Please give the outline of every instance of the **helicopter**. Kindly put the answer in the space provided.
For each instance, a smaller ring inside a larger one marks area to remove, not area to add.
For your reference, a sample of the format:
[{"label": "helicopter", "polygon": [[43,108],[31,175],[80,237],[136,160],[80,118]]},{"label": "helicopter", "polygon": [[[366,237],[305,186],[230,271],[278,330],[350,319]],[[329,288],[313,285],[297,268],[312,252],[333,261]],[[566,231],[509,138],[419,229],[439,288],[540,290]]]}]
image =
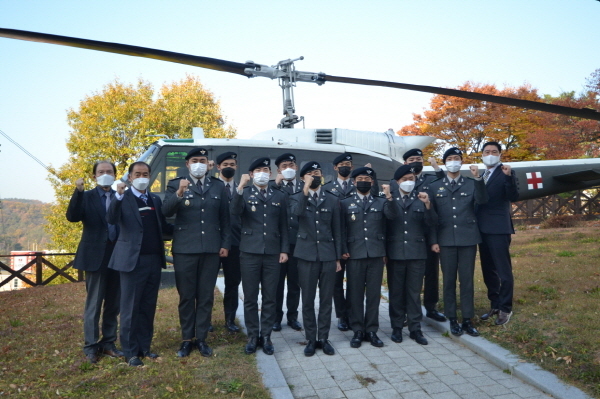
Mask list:
[{"label": "helicopter", "polygon": [[[179,63],[250,77],[263,77],[277,79],[282,90],[283,116],[275,129],[260,133],[248,140],[205,138],[200,128],[194,130],[192,139],[161,139],[152,144],[139,160],[149,163],[152,167],[151,182],[152,191],[163,195],[168,180],[179,176],[184,169],[184,157],[192,147],[202,146],[208,150],[210,160],[226,150],[238,153],[238,162],[245,166],[258,157],[267,155],[273,160],[285,152],[293,152],[301,162],[319,161],[323,167],[324,181],[331,180],[335,175],[331,161],[339,154],[347,152],[352,154],[356,165],[370,164],[377,172],[378,180],[383,183],[389,181],[397,167],[403,163],[402,154],[410,148],[424,148],[436,139],[426,136],[398,136],[393,131],[381,132],[369,132],[338,128],[332,129],[301,129],[294,127],[304,119],[296,115],[293,92],[298,82],[314,83],[320,86],[328,82],[387,87],[453,96],[600,121],[600,111],[584,108],[580,109],[538,102],[446,88],[329,75],[321,73],[297,71],[294,64],[304,58],[288,59],[271,66],[249,61],[242,63],[129,45],[12,29],[0,28],[0,37],[60,45]],[[519,200],[526,200],[600,185],[600,158],[570,160],[509,162],[519,181]],[[464,165],[461,174],[470,175],[468,165]],[[425,166],[424,171],[433,170]],[[481,163],[478,168],[485,169]]]}]

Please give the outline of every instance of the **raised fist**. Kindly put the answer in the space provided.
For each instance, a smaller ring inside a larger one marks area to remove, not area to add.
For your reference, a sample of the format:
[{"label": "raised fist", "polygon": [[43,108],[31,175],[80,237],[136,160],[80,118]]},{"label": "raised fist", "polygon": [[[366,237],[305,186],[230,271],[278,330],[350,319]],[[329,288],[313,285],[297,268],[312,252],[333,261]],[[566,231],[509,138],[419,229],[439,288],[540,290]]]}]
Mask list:
[{"label": "raised fist", "polygon": [[84,190],[84,179],[82,178],[78,178],[75,183],[76,185],[77,190],[81,192],[82,191]]},{"label": "raised fist", "polygon": [[120,195],[124,194],[126,186],[127,185],[123,182],[119,182],[117,185],[116,190],[116,192]]},{"label": "raised fist", "polygon": [[479,170],[477,166],[475,165],[470,165],[470,169],[472,174],[475,178],[479,178]]}]

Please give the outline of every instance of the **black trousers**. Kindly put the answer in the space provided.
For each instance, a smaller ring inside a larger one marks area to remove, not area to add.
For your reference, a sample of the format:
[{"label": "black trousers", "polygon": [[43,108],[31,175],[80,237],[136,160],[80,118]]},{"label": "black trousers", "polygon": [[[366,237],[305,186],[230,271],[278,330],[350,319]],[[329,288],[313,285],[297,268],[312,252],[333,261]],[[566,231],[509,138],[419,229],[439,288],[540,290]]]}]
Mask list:
[{"label": "black trousers", "polygon": [[[302,313],[306,340],[316,341],[317,339],[328,339],[331,322],[332,300],[336,276],[336,261],[315,262],[298,259],[298,274],[302,297]],[[314,306],[317,288],[319,288],[319,298],[318,325]]]},{"label": "black trousers", "polygon": [[[270,335],[275,322],[276,292],[280,271],[279,254],[272,255],[268,254],[253,254],[245,252],[241,252],[240,258],[241,266],[242,283],[244,294],[244,313],[245,323],[249,338]],[[258,311],[258,296],[260,290],[262,299],[260,319]]]},{"label": "black trousers", "polygon": [[121,310],[120,323],[120,338],[122,349],[126,357],[138,356],[139,352],[149,351],[153,335],[153,326],[163,262],[162,255],[140,255],[136,267],[130,272],[120,272],[121,292],[120,306]]},{"label": "black trousers", "polygon": [[[285,299],[287,308],[287,320],[298,320],[298,308],[300,297],[300,287],[298,281],[298,259],[290,255],[287,263],[281,264],[280,273],[276,296],[276,322],[281,322],[283,318],[283,308],[285,285],[287,279],[287,295]],[[291,245],[290,248],[290,254],[294,253],[295,246]]]},{"label": "black trousers", "polygon": [[[96,271],[85,271],[85,282],[87,295],[84,310],[84,353],[89,354],[93,354],[102,349],[107,348],[111,348],[117,338],[117,333],[120,296],[120,283],[119,272],[107,267],[114,248],[114,243],[107,243],[100,268]],[[100,318],[102,314],[102,322],[100,328]],[[103,337],[100,339],[100,332]]]},{"label": "black trousers", "polygon": [[422,313],[420,297],[420,293],[424,274],[426,267],[426,259],[421,260],[388,260],[387,268],[388,272],[389,301],[389,312],[392,328],[402,329],[405,318],[407,319],[409,331],[415,331],[421,329],[420,323],[422,319]]},{"label": "black trousers", "polygon": [[337,272],[335,278],[335,284],[333,293],[333,297],[336,315],[337,318],[348,318],[348,309],[349,305],[344,288],[344,282],[346,266],[347,260],[340,260],[341,267],[341,271]]},{"label": "black trousers", "polygon": [[423,304],[427,311],[431,311],[436,309],[439,298],[439,269],[440,267],[439,256],[440,255],[430,250],[431,246],[428,243],[427,254],[428,254],[425,263],[423,295]]},{"label": "black trousers", "polygon": [[[349,317],[350,325],[353,331],[373,332],[377,332],[379,327],[379,309],[384,265],[382,256],[377,258],[351,259],[347,260],[346,266],[347,280],[347,300],[349,304]],[[366,299],[366,308],[365,305],[365,297]]]},{"label": "black trousers", "polygon": [[512,310],[512,305],[514,285],[512,266],[509,249],[511,241],[511,234],[482,234],[482,242],[479,246],[482,272],[485,284],[488,290],[488,298],[491,304],[491,308],[501,310],[509,314]]},{"label": "black trousers", "polygon": [[240,253],[239,246],[232,246],[227,257],[221,259],[221,266],[223,271],[225,287],[223,301],[225,317],[225,321],[234,321],[238,307],[239,287],[241,281],[240,260]]},{"label": "black trousers", "polygon": [[211,317],[214,300],[214,290],[220,264],[219,253],[187,254],[181,254],[173,253],[176,286],[180,297],[178,308],[183,340],[190,340],[194,338],[205,341],[211,321]]},{"label": "black trousers", "polygon": [[457,318],[456,286],[457,276],[460,283],[460,305],[463,319],[474,317],[474,269],[477,246],[473,245],[471,246],[465,246],[455,247],[441,246],[440,258],[443,275],[443,292],[445,315],[450,318]]}]

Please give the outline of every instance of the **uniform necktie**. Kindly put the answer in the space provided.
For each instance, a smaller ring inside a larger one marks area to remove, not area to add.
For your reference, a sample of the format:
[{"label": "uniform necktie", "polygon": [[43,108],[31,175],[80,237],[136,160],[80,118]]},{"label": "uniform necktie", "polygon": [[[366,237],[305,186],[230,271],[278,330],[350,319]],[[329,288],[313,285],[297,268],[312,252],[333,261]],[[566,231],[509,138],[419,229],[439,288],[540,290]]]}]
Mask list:
[{"label": "uniform necktie", "polygon": [[293,189],[294,186],[293,181],[292,183],[291,181],[287,183],[287,186]]},{"label": "uniform necktie", "polygon": [[368,196],[364,196],[363,199],[363,206],[365,209],[368,205]]},{"label": "uniform necktie", "polygon": [[313,194],[313,200],[314,198],[315,202],[318,200],[318,196],[316,192]]},{"label": "uniform necktie", "polygon": [[261,189],[260,192],[264,200],[265,198],[266,200],[266,191],[265,189]]},{"label": "uniform necktie", "polygon": [[145,193],[141,193],[140,196],[140,200],[141,198],[146,205],[147,203],[148,197]]},{"label": "uniform necktie", "polygon": [[231,187],[229,183],[227,183],[226,185],[227,193],[230,200],[232,196]]},{"label": "uniform necktie", "polygon": [[453,179],[452,179],[450,184],[452,189],[454,189],[454,188],[456,185],[456,181]]},{"label": "uniform necktie", "polygon": [[344,193],[346,193],[348,188],[348,184],[347,181],[343,181],[342,186]]},{"label": "uniform necktie", "polygon": [[484,182],[487,184],[487,182],[491,174],[490,169],[487,169],[484,174],[483,177]]},{"label": "uniform necktie", "polygon": [[201,195],[203,191],[202,188],[202,184],[201,180],[198,180],[197,185],[198,190]]},{"label": "uniform necktie", "polygon": [[403,198],[403,203],[407,203],[406,202],[408,198],[408,195],[404,195]]},{"label": "uniform necktie", "polygon": [[[117,233],[116,226],[112,224],[108,224],[108,237],[109,241],[113,242],[116,241],[117,235]],[[111,193],[110,191],[105,193],[106,199],[106,203],[105,201],[106,207],[106,211],[108,211],[110,203],[111,203]]]},{"label": "uniform necktie", "polygon": [[111,201],[111,195],[110,190],[109,192],[105,192],[106,199],[105,201],[105,205],[106,211],[108,211]]}]

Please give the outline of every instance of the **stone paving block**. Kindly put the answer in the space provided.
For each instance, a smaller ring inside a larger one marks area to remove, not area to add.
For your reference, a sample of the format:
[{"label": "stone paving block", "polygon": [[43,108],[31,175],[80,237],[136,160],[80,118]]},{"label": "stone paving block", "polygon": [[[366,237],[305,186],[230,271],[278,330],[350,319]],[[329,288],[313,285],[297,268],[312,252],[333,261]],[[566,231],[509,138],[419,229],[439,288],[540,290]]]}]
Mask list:
[{"label": "stone paving block", "polygon": [[421,360],[420,358],[419,363],[424,367],[428,369],[432,368],[441,367],[445,366],[445,363],[439,360],[434,358],[434,359]]},{"label": "stone paving block", "polygon": [[455,371],[451,369],[444,365],[443,367],[434,368],[430,368],[429,371],[438,377],[449,375],[454,375]]},{"label": "stone paving block", "polygon": [[491,397],[483,392],[481,391],[463,391],[461,397],[465,399],[491,399]]},{"label": "stone paving block", "polygon": [[455,362],[445,362],[447,366],[448,367],[452,368],[454,370],[458,370],[473,369],[473,367],[469,364],[462,361],[457,361]]},{"label": "stone paving block", "polygon": [[[496,385],[486,386],[480,387],[482,391],[491,396],[494,397],[505,395],[509,394],[514,393],[512,390],[504,386],[499,384],[494,384]],[[536,394],[540,392],[536,390]]]},{"label": "stone paving block", "polygon": [[403,349],[408,353],[414,356],[415,358],[422,354],[428,353],[426,354],[430,355],[429,354],[425,348],[421,345],[414,343],[413,345],[413,341],[409,339],[405,345],[403,345]]},{"label": "stone paving block", "polygon": [[354,353],[356,354],[348,355],[344,356],[344,360],[349,364],[350,364],[358,362],[367,362],[368,358],[361,353],[357,352]]},{"label": "stone paving block", "polygon": [[441,382],[432,382],[425,385],[426,386],[421,385],[425,392],[426,392],[430,395],[435,394],[447,392],[452,392],[452,389],[447,385]]},{"label": "stone paving block", "polygon": [[369,361],[375,364],[380,365],[392,363],[394,363],[394,361],[389,357],[385,354],[383,354],[376,356],[372,355],[368,355],[366,356]]},{"label": "stone paving block", "polygon": [[398,358],[409,356],[404,350],[394,348],[387,351],[386,350],[386,354],[388,357],[393,359]]},{"label": "stone paving block", "polygon": [[481,373],[485,375],[497,382],[504,379],[509,379],[513,378],[511,374],[510,373],[506,373],[499,369],[497,370],[491,371],[487,371],[483,373]]},{"label": "stone paving block", "polygon": [[303,370],[299,368],[288,368],[284,369],[281,369],[282,372],[287,381],[288,380],[295,377],[305,376],[304,370]]},{"label": "stone paving block", "polygon": [[461,397],[456,394],[456,393],[452,391],[449,391],[445,392],[433,394],[430,395],[432,399],[461,399]]},{"label": "stone paving block", "polygon": [[380,364],[378,365],[378,369],[383,375],[390,373],[396,373],[401,370],[400,368],[395,362],[391,361],[390,363]]},{"label": "stone paving block", "polygon": [[282,370],[288,368],[300,368],[300,364],[298,362],[295,357],[293,358],[286,359],[279,361],[278,359],[278,365],[279,363],[280,367]]},{"label": "stone paving block", "polygon": [[483,376],[481,377],[473,377],[469,378],[469,383],[473,384],[479,387],[484,387],[492,385],[496,385],[496,382],[487,376]]},{"label": "stone paving block", "polygon": [[477,364],[476,368],[480,371],[484,372],[487,371],[491,371],[498,370],[499,368],[493,364],[489,363],[483,363],[481,364]]},{"label": "stone paving block", "polygon": [[424,391],[422,390],[418,390],[420,391],[415,391],[407,392],[402,394],[402,398],[407,399],[429,399],[432,397]]},{"label": "stone paving block", "polygon": [[440,355],[436,356],[436,358],[445,363],[450,362],[455,362],[462,361],[460,357],[459,357],[454,354],[448,354],[446,355]]},{"label": "stone paving block", "polygon": [[508,388],[513,388],[520,387],[524,385],[524,382],[520,380],[515,377],[511,377],[511,378],[500,380],[498,380],[498,384],[502,385]]},{"label": "stone paving block", "polygon": [[330,371],[330,375],[337,381],[341,381],[351,379],[356,377],[356,372],[350,368],[349,367],[346,369],[340,369],[332,370]]},{"label": "stone paving block", "polygon": [[483,373],[475,368],[471,368],[473,369],[458,370],[458,373],[462,376],[466,378],[470,378],[483,377],[487,375]]},{"label": "stone paving block", "polygon": [[370,362],[366,361],[367,362],[363,361],[359,362],[349,363],[350,368],[355,371],[357,372],[364,371],[369,371],[373,369]]},{"label": "stone paving block", "polygon": [[524,385],[520,387],[516,387],[512,389],[512,392],[522,398],[527,398],[539,395],[540,391],[535,388],[528,385],[522,384]]},{"label": "stone paving block", "polygon": [[409,382],[403,381],[399,382],[395,382],[391,383],[392,387],[398,392],[403,394],[408,392],[417,391],[421,391],[422,389],[419,385],[414,382],[410,381]]},{"label": "stone paving block", "polygon": [[508,394],[506,395],[498,396],[495,398],[493,399],[522,399],[519,395],[513,394]]},{"label": "stone paving block", "polygon": [[449,355],[452,353],[445,348],[441,346],[435,345],[430,343],[426,348],[428,352],[432,354],[437,356],[444,355]]},{"label": "stone paving block", "polygon": [[394,358],[394,363],[395,363],[400,367],[413,366],[417,363],[413,357],[407,355],[406,357]]},{"label": "stone paving block", "polygon": [[339,360],[336,362],[328,362],[324,363],[326,369],[330,371],[342,370],[346,370],[351,371],[351,369],[350,365],[343,360]]},{"label": "stone paving block", "polygon": [[294,397],[295,398],[299,398],[316,397],[316,393],[312,386],[309,384],[303,386],[299,386],[294,384],[294,386],[292,390],[291,390]]},{"label": "stone paving block", "polygon": [[410,376],[409,377],[415,382],[421,386],[424,387],[432,383],[439,383],[441,382],[439,378],[431,373],[432,372],[428,372],[426,373],[422,373]]},{"label": "stone paving block", "polygon": [[467,380],[463,377],[458,374],[450,374],[452,375],[441,376],[439,377],[440,381],[441,381],[446,384],[451,386],[459,384],[466,384]]},{"label": "stone paving block", "polygon": [[395,399],[399,398],[398,393],[396,390],[392,389],[389,389],[385,390],[372,392],[373,397],[377,399]]},{"label": "stone paving block", "polygon": [[348,345],[337,347],[335,348],[337,353],[338,354],[345,357],[347,356],[356,354],[357,352],[355,348],[351,348],[349,344],[346,344]]},{"label": "stone paving block", "polygon": [[352,378],[341,380],[336,379],[336,381],[341,390],[347,393],[347,391],[356,390],[363,388],[363,386],[358,380],[355,374]]},{"label": "stone paving block", "polygon": [[417,364],[412,364],[414,365],[400,367],[402,370],[412,378],[413,375],[421,374],[425,374],[429,371],[425,368]]},{"label": "stone paving block", "polygon": [[371,399],[375,397],[370,393],[369,389],[363,388],[362,389],[358,389],[346,391],[344,391],[346,398],[351,399]]},{"label": "stone paving block", "polygon": [[287,359],[294,359],[295,361],[295,357],[291,350],[287,350],[283,351],[284,350],[280,351],[276,351],[274,354],[275,358],[279,361],[277,362]]},{"label": "stone paving block", "polygon": [[369,391],[373,393],[375,397],[375,392],[393,389],[395,392],[395,390],[392,385],[388,382],[384,380],[380,379],[376,379],[376,383],[369,384],[367,387]]},{"label": "stone paving block", "polygon": [[330,375],[328,371],[324,368],[319,368],[321,369],[303,370],[306,376],[309,380],[315,379],[319,379],[327,377],[330,378]]},{"label": "stone paving block", "polygon": [[316,391],[317,395],[320,399],[332,399],[345,398],[345,396],[343,392],[336,386],[336,387],[318,390]]},{"label": "stone paving block", "polygon": [[338,387],[338,385],[334,378],[333,378],[329,375],[327,375],[322,378],[315,378],[313,379],[309,378],[309,380],[311,384],[315,390],[316,391],[323,389],[328,388]]}]

